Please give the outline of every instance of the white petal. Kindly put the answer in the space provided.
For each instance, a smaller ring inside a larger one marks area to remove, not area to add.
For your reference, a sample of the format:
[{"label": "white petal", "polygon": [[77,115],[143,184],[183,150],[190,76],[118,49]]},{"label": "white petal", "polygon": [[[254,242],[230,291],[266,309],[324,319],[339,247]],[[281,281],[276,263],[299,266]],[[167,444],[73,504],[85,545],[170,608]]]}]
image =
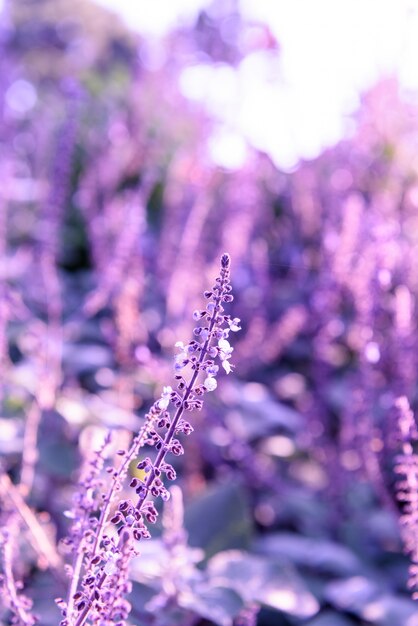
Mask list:
[{"label": "white petal", "polygon": [[168,406],[169,402],[169,398],[167,397],[163,398],[161,398],[158,402],[158,406],[161,410],[165,410]]},{"label": "white petal", "polygon": [[229,326],[231,331],[234,332],[241,330],[241,326],[239,324],[241,320],[238,318],[234,318],[234,319],[229,321]]},{"label": "white petal", "polygon": [[117,571],[117,567],[115,563],[110,561],[109,561],[105,564],[104,571],[106,574],[107,575],[112,575]]},{"label": "white petal", "polygon": [[232,367],[228,360],[223,360],[222,365],[222,366],[228,375],[232,370]]},{"label": "white petal", "polygon": [[207,377],[204,382],[204,385],[208,391],[212,391],[216,389],[217,385],[217,382],[215,378],[213,377]]}]

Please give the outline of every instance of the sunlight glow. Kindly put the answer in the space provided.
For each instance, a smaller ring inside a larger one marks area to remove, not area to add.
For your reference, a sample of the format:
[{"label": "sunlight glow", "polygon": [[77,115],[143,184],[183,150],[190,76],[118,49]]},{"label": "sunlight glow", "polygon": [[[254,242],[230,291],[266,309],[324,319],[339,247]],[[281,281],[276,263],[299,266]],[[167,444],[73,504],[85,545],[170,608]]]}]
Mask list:
[{"label": "sunlight glow", "polygon": [[99,4],[121,15],[124,20],[129,27],[145,35],[162,36],[180,24],[192,23],[200,9],[211,3],[210,0],[170,0],[170,3],[165,0],[154,0],[152,3],[145,0],[95,0],[96,4]]},{"label": "sunlight glow", "polygon": [[[198,63],[185,68],[180,78],[180,89],[187,98],[203,103],[221,126],[211,139],[208,150],[210,158],[218,164],[226,168],[242,167],[245,142],[269,154],[278,167],[291,171],[301,159],[311,159],[349,133],[353,127],[351,117],[358,107],[360,94],[382,77],[397,74],[404,88],[418,91],[416,63],[418,56],[418,8],[416,3],[406,0],[346,0],[336,3],[331,0],[278,0],[273,3],[269,0],[241,0],[240,7],[246,20],[264,23],[279,43],[279,53],[259,49],[247,55],[235,70],[223,64]],[[170,3],[156,2],[142,10],[143,2],[132,3],[128,0],[96,0],[123,15],[128,24],[146,35],[161,36],[180,22],[191,24],[201,9],[210,4],[208,0],[176,0]]]}]

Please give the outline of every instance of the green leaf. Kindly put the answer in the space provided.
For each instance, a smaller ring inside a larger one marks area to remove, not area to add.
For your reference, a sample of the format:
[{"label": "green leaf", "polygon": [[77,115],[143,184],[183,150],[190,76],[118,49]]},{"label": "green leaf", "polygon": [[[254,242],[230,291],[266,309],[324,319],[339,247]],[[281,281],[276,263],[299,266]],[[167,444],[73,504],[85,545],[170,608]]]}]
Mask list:
[{"label": "green leaf", "polygon": [[300,618],[307,618],[316,614],[319,609],[319,605],[316,599],[307,588],[303,581],[293,568],[272,563],[266,558],[259,557],[239,551],[227,551],[218,554],[209,561],[207,570],[213,584],[229,587],[239,593],[245,602],[258,602],[264,605]]},{"label": "green leaf", "polygon": [[278,559],[285,559],[298,566],[313,569],[325,573],[343,576],[361,573],[364,568],[356,555],[347,548],[339,544],[327,540],[313,539],[290,533],[276,533],[260,539],[256,542],[256,549],[259,553],[276,557]]},{"label": "green leaf", "polygon": [[248,548],[252,533],[252,523],[246,494],[241,484],[231,482],[207,490],[204,495],[190,504],[185,513],[185,526],[189,536],[189,545],[196,547],[200,547],[204,549],[208,557],[222,550],[237,548]]},{"label": "green leaf", "polygon": [[231,626],[234,619],[242,607],[243,603],[240,597],[235,591],[230,588],[220,587],[211,587],[207,585],[197,584],[192,592],[188,591],[180,594],[178,598],[178,602],[181,607],[188,609],[220,626]]},{"label": "green leaf", "polygon": [[325,597],[331,604],[340,609],[362,616],[365,607],[376,600],[378,600],[382,593],[381,585],[374,581],[362,576],[355,576],[344,580],[333,581],[326,585],[324,593]]},{"label": "green leaf", "polygon": [[418,610],[416,604],[412,600],[391,594],[377,581],[371,580],[360,576],[333,582],[326,585],[325,595],[329,602],[339,609],[351,612],[366,621],[381,626],[418,626]]},{"label": "green leaf", "polygon": [[223,402],[234,409],[225,417],[228,428],[236,435],[245,440],[250,440],[280,432],[297,433],[303,426],[303,419],[299,413],[274,399],[266,387],[260,383],[248,383],[244,385],[229,382],[223,384],[220,392]]},{"label": "green leaf", "polygon": [[335,612],[331,611],[327,611],[322,613],[306,624],[306,626],[355,626],[357,622],[352,621],[352,620]]}]

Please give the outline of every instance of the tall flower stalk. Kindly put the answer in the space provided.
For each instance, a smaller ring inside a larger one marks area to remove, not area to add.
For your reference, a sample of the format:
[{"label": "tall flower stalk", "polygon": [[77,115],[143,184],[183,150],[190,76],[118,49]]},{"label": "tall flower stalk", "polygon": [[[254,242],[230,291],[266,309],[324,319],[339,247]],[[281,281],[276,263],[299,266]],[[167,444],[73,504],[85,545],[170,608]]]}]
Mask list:
[{"label": "tall flower stalk", "polygon": [[402,537],[405,551],[410,556],[410,561],[408,586],[412,591],[412,599],[418,599],[418,456],[414,451],[414,444],[418,439],[418,431],[413,413],[405,396],[401,396],[396,402],[398,422],[401,438],[402,451],[398,458],[395,468],[396,473],[400,474],[404,477],[397,482],[397,496],[399,501],[403,503],[403,512],[400,519]]},{"label": "tall flower stalk", "polygon": [[[129,450],[119,450],[118,455],[122,458],[118,468],[109,467],[105,470],[111,474],[111,483],[104,493],[98,476],[103,465],[104,447],[94,457],[75,497],[73,511],[69,513],[74,519],[72,530],[66,543],[73,555],[73,565],[69,571],[72,580],[67,600],[57,599],[64,616],[59,626],[82,626],[87,623],[99,626],[123,626],[130,611],[130,604],[125,598],[131,587],[128,577],[128,566],[131,557],[137,554],[137,542],[150,537],[148,525],[156,522],[158,514],[155,505],[156,497],[166,502],[171,495],[164,482],[164,476],[169,482],[176,479],[175,469],[167,460],[168,454],[182,455],[184,450],[178,436],[190,434],[194,430],[184,413],[203,408],[202,395],[216,389],[219,363],[228,374],[233,369],[230,360],[233,350],[228,341],[230,332],[240,331],[239,320],[224,313],[224,304],[232,301],[230,281],[230,255],[222,254],[219,274],[211,290],[205,291],[204,296],[208,301],[205,309],[193,312],[193,319],[203,324],[193,329],[195,338],[186,345],[177,342],[178,353],[175,358],[177,390],[165,386],[161,396],[150,409],[140,433],[135,437]],[[137,464],[140,477],[131,478],[130,487],[136,492],[134,497],[117,501],[117,495],[122,489],[130,464],[144,445],[153,446],[156,451],[153,459],[146,457]],[[169,411],[172,405],[175,415]]]}]

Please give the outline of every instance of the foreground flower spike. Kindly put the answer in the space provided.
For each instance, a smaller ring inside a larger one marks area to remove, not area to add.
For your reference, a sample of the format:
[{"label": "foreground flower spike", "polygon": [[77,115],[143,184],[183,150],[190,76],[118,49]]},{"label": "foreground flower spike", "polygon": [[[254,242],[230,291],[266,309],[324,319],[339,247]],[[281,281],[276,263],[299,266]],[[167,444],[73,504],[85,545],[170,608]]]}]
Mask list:
[{"label": "foreground flower spike", "polygon": [[[168,430],[163,437],[155,431],[148,443],[155,446],[158,453],[153,463],[149,462],[144,468],[148,475],[146,480],[135,486],[138,499],[134,509],[137,513],[148,504],[147,499],[150,493],[153,497],[160,497],[165,501],[170,496],[161,478],[163,473],[171,481],[175,476],[174,468],[164,461],[167,453],[171,452],[175,455],[183,455],[183,448],[176,436],[180,434],[189,435],[193,430],[189,422],[183,419],[183,412],[202,409],[202,401],[199,397],[216,388],[216,377],[218,369],[214,359],[219,358],[223,364],[231,357],[233,349],[227,340],[230,331],[234,329],[238,330],[238,320],[224,314],[223,304],[232,301],[230,281],[230,255],[222,254],[220,274],[210,291],[204,293],[209,302],[204,310],[198,310],[193,313],[193,319],[199,319],[203,325],[195,327],[193,333],[199,339],[190,341],[187,345],[177,341],[176,347],[182,351],[175,358],[175,370],[190,370],[190,379],[187,383],[183,375],[176,374],[178,391],[171,391],[171,401],[177,409],[173,418],[167,413],[158,425]],[[164,401],[169,388],[167,386],[163,391]],[[232,367],[228,362],[229,368],[225,371],[230,372]],[[131,511],[132,503],[127,510]]]},{"label": "foreground flower spike", "polygon": [[397,482],[397,497],[403,504],[403,512],[400,519],[402,536],[405,552],[410,556],[411,562],[409,569],[409,577],[408,586],[412,591],[412,599],[418,599],[418,455],[414,453],[413,445],[418,439],[418,432],[414,417],[406,397],[402,396],[396,400],[397,417],[401,438],[402,453],[397,459],[395,470],[397,474],[402,474],[404,478]]},{"label": "foreground flower spike", "polygon": [[[224,253],[221,258],[220,271],[211,290],[203,294],[208,301],[205,309],[194,311],[193,320],[201,322],[193,331],[195,338],[185,345],[181,340],[175,344],[177,351],[174,362],[177,391],[170,386],[164,386],[161,396],[154,404],[146,418],[144,426],[128,451],[121,450],[117,453],[122,457],[119,469],[108,468],[112,483],[102,495],[103,506],[93,514],[84,506],[82,518],[88,536],[76,553],[72,573],[77,572],[77,584],[72,583],[68,600],[58,603],[64,613],[60,626],[82,626],[87,623],[103,626],[125,626],[131,606],[124,597],[129,593],[128,566],[131,557],[138,554],[136,547],[137,541],[151,537],[147,526],[156,522],[158,515],[154,502],[159,496],[164,502],[170,498],[170,493],[164,481],[173,481],[177,477],[174,468],[166,459],[169,454],[182,455],[184,450],[179,438],[193,432],[193,427],[184,417],[184,412],[202,409],[202,395],[216,389],[219,363],[228,374],[233,370],[230,361],[233,351],[229,341],[229,333],[240,331],[240,320],[224,313],[224,304],[232,302],[230,279],[230,256]],[[138,456],[139,449],[146,445],[154,447],[156,451],[153,459],[147,456],[136,465],[141,477],[131,478],[130,485],[136,496],[115,502],[117,493],[122,490],[122,483],[126,476],[129,463]],[[78,509],[75,517],[81,517]],[[100,451],[95,458],[103,456]],[[85,485],[81,483],[81,492]],[[90,527],[86,518],[90,518]]]}]

